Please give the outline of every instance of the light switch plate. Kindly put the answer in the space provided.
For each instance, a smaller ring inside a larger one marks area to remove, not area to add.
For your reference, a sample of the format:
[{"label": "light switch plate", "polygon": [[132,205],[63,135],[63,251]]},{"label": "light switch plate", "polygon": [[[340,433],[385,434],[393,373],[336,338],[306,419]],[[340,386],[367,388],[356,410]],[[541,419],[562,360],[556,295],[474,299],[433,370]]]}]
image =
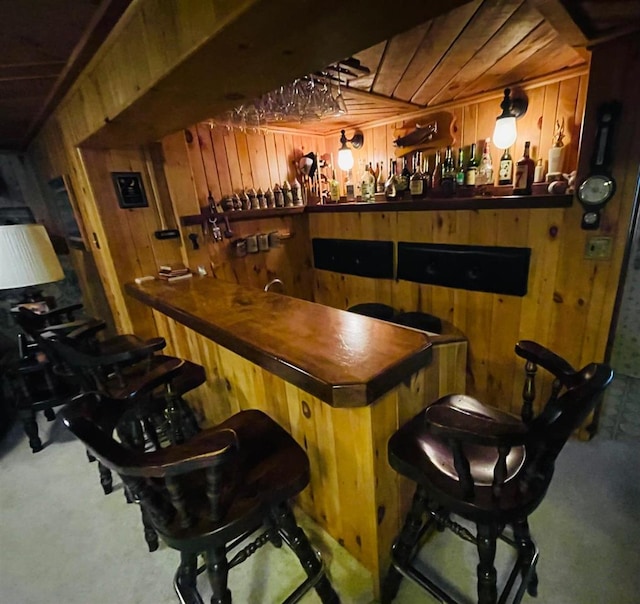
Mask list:
[{"label": "light switch plate", "polygon": [[589,259],[604,260],[611,258],[612,246],[612,237],[592,237],[587,240],[585,252],[585,258]]}]

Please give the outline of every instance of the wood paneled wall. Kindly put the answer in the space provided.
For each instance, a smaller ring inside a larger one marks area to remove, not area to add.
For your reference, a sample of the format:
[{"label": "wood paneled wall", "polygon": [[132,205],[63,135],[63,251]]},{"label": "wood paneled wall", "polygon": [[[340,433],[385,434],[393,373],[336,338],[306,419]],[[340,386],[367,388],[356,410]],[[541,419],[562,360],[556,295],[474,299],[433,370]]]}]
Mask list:
[{"label": "wood paneled wall", "polygon": [[[523,155],[524,141],[531,141],[531,157],[536,160],[542,156],[547,171],[548,152],[552,145],[556,122],[564,119],[565,127],[563,170],[569,172],[576,169],[579,143],[587,88],[588,75],[581,75],[543,85],[523,87],[519,94],[525,93],[529,103],[527,113],[517,120],[518,138],[510,152],[515,162]],[[455,148],[464,147],[467,160],[471,143],[477,143],[477,159],[481,157],[484,139],[492,137],[496,118],[500,113],[501,95],[478,102],[452,105],[447,109],[454,115],[457,130]],[[388,176],[389,159],[394,157],[394,129],[402,127],[403,121],[363,129],[364,143],[361,149],[353,151],[355,161],[353,178],[359,182],[364,164],[383,162],[385,176]],[[491,144],[491,152],[496,180],[499,161],[502,151]],[[337,154],[339,135],[326,138],[327,150]],[[344,183],[347,175],[338,169],[339,180]],[[420,114],[412,114],[413,123],[420,122]],[[426,122],[430,112],[426,111],[423,115]],[[430,157],[430,168],[433,169],[433,157]],[[402,165],[400,159],[398,163],[400,170]],[[435,149],[430,151],[431,156],[435,153]],[[347,137],[351,137],[351,132],[347,132]]]},{"label": "wood paneled wall", "polygon": [[[468,391],[499,407],[516,409],[510,401],[519,401],[522,381],[518,379],[521,363],[512,350],[517,339],[534,339],[554,350],[579,367],[595,360],[604,361],[625,254],[628,231],[636,194],[640,156],[639,120],[633,109],[640,100],[639,66],[640,42],[629,38],[594,49],[594,63],[587,90],[585,78],[574,78],[529,92],[530,107],[526,116],[518,122],[520,145],[525,138],[544,152],[548,147],[555,118],[564,116],[570,138],[564,168],[575,168],[575,152],[578,142],[584,99],[588,99],[580,168],[583,177],[587,173],[594,137],[594,121],[598,103],[615,98],[623,99],[623,109],[612,170],[618,181],[618,192],[604,210],[600,231],[590,232],[579,229],[583,210],[577,202],[568,209],[495,210],[436,212],[325,214],[310,214],[310,237],[339,237],[460,244],[526,246],[532,249],[528,294],[522,298],[429,286],[400,281],[377,281],[317,271],[314,283],[314,300],[341,308],[364,301],[382,301],[404,310],[421,310],[442,316],[464,331],[469,341]],[[489,136],[496,109],[484,104],[462,108],[462,144]],[[362,150],[368,162],[385,159],[380,147],[388,155],[389,127],[371,129],[373,145]],[[590,237],[612,237],[612,257],[603,261],[584,258]],[[607,62],[612,55],[622,58],[613,70]]]},{"label": "wood paneled wall", "polygon": [[[199,214],[201,207],[207,206],[209,190],[217,202],[225,196],[250,188],[265,190],[286,180],[291,184],[295,178],[297,162],[302,155],[312,151],[319,156],[324,152],[324,138],[298,133],[268,132],[261,134],[249,134],[217,127],[211,128],[205,123],[167,137],[163,141],[165,172],[174,209],[178,216]],[[202,264],[217,277],[247,285],[262,287],[276,276],[284,282],[286,292],[305,299],[312,299],[310,248],[305,215],[230,222],[234,237],[214,244],[209,227],[183,227],[187,260],[192,269]],[[276,230],[291,237],[283,239],[279,248],[239,258],[234,256],[231,244],[236,238],[258,233],[268,233]],[[201,245],[200,250],[194,250],[188,238],[188,234],[196,234]]]}]

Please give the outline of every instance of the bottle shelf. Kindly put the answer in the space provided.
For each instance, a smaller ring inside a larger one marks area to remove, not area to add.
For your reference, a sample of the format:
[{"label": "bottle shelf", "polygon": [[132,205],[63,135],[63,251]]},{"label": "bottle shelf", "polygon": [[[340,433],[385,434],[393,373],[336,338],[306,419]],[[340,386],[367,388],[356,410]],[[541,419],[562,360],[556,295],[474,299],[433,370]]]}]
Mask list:
[{"label": "bottle shelf", "polygon": [[[571,207],[573,200],[573,194],[561,194],[535,193],[531,195],[495,194],[491,189],[484,194],[447,197],[427,197],[419,199],[413,199],[409,196],[400,200],[386,201],[382,195],[376,194],[376,202],[365,202],[359,201],[349,202],[343,201],[322,205],[302,206],[228,212],[221,212],[211,215],[208,208],[203,208],[202,214],[179,217],[182,226],[197,226],[216,216],[220,222],[226,219],[230,222],[253,220],[306,213],[359,212],[408,211],[439,211],[462,210],[549,208]],[[494,190],[501,188],[493,186]]]},{"label": "bottle shelf", "polygon": [[201,214],[181,216],[180,221],[181,226],[197,226],[210,219],[217,218],[220,222],[226,219],[230,222],[235,222],[249,220],[253,220],[292,215],[301,214],[305,212],[307,206],[293,206],[295,207],[275,208],[248,210],[243,210],[212,213],[208,207],[202,208]]},{"label": "bottle shelf", "polygon": [[467,190],[461,195],[449,197],[428,196],[420,199],[413,199],[408,194],[400,200],[387,201],[382,194],[376,194],[376,202],[364,202],[360,201],[350,202],[342,200],[338,203],[307,207],[306,211],[311,213],[330,212],[421,211],[470,210],[493,209],[551,208],[571,207],[573,200],[573,194],[551,194],[542,191],[547,188],[534,185],[533,195],[512,195],[512,187],[497,186],[487,187],[480,193],[473,195]]}]

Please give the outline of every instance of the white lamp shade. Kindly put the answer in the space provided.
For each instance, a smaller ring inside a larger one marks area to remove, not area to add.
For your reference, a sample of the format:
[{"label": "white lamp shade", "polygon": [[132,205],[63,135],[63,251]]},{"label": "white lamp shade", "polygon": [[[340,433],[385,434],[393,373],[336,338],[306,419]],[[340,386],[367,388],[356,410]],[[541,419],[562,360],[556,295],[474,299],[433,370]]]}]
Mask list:
[{"label": "white lamp shade", "polygon": [[8,289],[19,288],[42,284],[64,279],[64,274],[44,226],[37,224],[20,225],[0,226],[0,289]]},{"label": "white lamp shade", "polygon": [[510,147],[515,143],[517,136],[516,117],[497,117],[493,137],[494,146],[501,149],[506,149]]},{"label": "white lamp shade", "polygon": [[350,149],[340,149],[338,153],[338,164],[341,170],[346,171],[351,170],[354,164],[354,160],[352,152]]}]

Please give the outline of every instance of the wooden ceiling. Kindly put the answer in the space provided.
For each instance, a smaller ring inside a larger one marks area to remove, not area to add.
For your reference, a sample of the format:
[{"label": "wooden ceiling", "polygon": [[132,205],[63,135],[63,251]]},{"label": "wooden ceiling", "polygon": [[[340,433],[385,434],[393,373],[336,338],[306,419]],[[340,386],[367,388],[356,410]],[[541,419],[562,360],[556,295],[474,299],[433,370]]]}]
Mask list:
[{"label": "wooden ceiling", "polygon": [[24,148],[31,137],[99,47],[132,0],[0,0],[0,39],[3,43],[0,58],[0,149],[14,150]]},{"label": "wooden ceiling", "polygon": [[508,85],[521,84],[573,68],[587,65],[589,58],[588,46],[610,37],[640,29],[640,0],[473,0],[466,4],[353,55],[370,73],[348,79],[348,85],[353,91],[343,91],[349,113],[345,116],[301,125],[290,122],[287,127],[302,128],[320,135],[369,122],[394,118],[400,113],[467,99],[485,92],[500,90]]},{"label": "wooden ceiling", "polygon": [[[588,46],[605,39],[640,29],[640,0],[471,0],[464,5],[353,55],[371,71],[348,82],[350,90],[343,89],[350,114],[339,118],[304,124],[304,130],[324,134],[374,120],[390,119],[401,113],[463,99],[512,84],[524,82],[588,62]],[[24,149],[133,0],[0,0],[0,34],[2,41],[0,64],[0,149]],[[301,124],[286,124],[299,129]]]}]

